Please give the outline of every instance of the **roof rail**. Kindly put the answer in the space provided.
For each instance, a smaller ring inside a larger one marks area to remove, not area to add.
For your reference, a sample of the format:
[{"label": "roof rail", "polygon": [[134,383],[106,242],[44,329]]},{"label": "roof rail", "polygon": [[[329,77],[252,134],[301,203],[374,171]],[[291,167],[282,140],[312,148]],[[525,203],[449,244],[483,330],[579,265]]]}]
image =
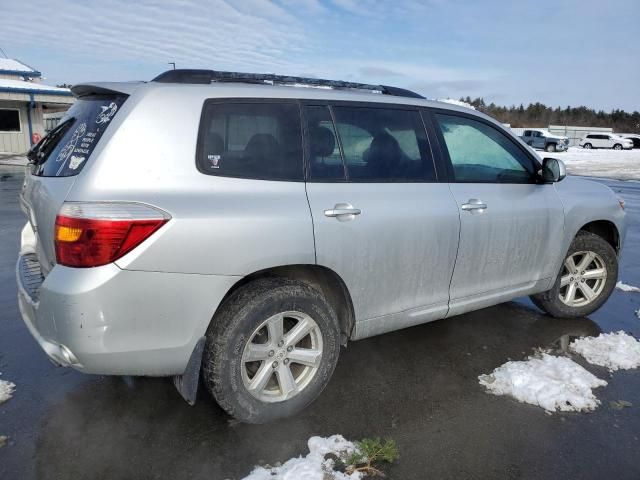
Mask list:
[{"label": "roof rail", "polygon": [[162,83],[209,84],[213,82],[247,83],[275,85],[304,86],[337,89],[358,89],[381,93],[382,94],[422,99],[426,98],[415,92],[397,87],[331,80],[281,75],[233,72],[193,69],[177,69],[165,71],[151,81]]}]

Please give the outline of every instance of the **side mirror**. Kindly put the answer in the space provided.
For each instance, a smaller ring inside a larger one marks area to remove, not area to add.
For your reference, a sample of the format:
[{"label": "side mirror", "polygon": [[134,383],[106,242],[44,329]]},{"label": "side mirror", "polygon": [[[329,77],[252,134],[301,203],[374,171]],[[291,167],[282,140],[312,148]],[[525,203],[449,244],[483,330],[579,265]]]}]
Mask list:
[{"label": "side mirror", "polygon": [[553,183],[558,182],[562,180],[566,177],[566,167],[563,161],[553,158],[544,158],[542,165],[542,170],[541,174],[542,178],[545,182]]}]

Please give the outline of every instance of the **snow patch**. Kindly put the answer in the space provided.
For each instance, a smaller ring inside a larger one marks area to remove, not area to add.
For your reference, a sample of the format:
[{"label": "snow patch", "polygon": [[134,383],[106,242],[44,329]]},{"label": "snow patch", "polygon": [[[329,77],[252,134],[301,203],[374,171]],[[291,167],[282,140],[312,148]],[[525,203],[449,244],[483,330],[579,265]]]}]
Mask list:
[{"label": "snow patch", "polygon": [[541,159],[545,157],[554,157],[561,160],[566,164],[567,172],[572,175],[579,175],[604,178],[612,178],[620,180],[640,180],[640,149],[618,151],[611,149],[584,149],[580,147],[569,147],[566,152],[557,152],[552,154],[545,152],[535,152]]},{"label": "snow patch", "polygon": [[475,107],[470,104],[466,102],[449,98],[445,98],[447,99],[438,99],[437,101],[459,106],[475,110]]},{"label": "snow patch", "polygon": [[531,357],[524,361],[510,361],[495,369],[491,374],[479,376],[480,384],[486,387],[490,393],[497,395],[509,395],[521,402],[539,406],[550,412],[559,411],[590,411],[595,409],[600,403],[593,393],[592,389],[602,386],[606,386],[607,382],[598,378],[570,359],[565,357],[558,357],[543,353],[539,356]]},{"label": "snow patch", "polygon": [[340,435],[333,435],[327,438],[315,436],[308,439],[309,454],[305,457],[299,457],[290,459],[281,466],[273,467],[256,467],[244,480],[296,480],[300,479],[311,480],[323,480],[327,479],[336,480],[357,480],[361,478],[360,472],[355,472],[350,475],[345,473],[333,470],[334,462],[331,458],[325,459],[328,454],[332,454],[342,458],[355,452],[357,448],[354,443],[346,440]]},{"label": "snow patch", "polygon": [[586,337],[575,340],[569,346],[570,350],[583,356],[589,363],[607,368],[611,371],[622,369],[631,369],[640,367],[640,342],[633,337],[622,331],[617,332],[601,334],[597,337]]},{"label": "snow patch", "polygon": [[616,288],[623,291],[628,292],[640,292],[640,288],[626,284],[620,281],[619,280],[616,284]]},{"label": "snow patch", "polygon": [[1,404],[11,399],[15,388],[15,384],[4,380],[0,380],[0,404]]}]

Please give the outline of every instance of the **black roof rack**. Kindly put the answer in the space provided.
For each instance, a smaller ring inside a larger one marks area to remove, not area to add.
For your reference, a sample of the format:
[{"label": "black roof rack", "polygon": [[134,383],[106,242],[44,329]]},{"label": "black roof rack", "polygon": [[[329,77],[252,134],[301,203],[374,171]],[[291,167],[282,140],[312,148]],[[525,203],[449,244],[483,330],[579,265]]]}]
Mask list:
[{"label": "black roof rack", "polygon": [[154,82],[167,83],[208,84],[214,82],[233,82],[276,85],[299,85],[337,89],[358,89],[379,92],[383,94],[406,97],[424,99],[422,95],[409,90],[391,86],[367,84],[351,82],[270,74],[263,74],[207,70],[193,69],[177,69],[166,71],[153,79]]}]

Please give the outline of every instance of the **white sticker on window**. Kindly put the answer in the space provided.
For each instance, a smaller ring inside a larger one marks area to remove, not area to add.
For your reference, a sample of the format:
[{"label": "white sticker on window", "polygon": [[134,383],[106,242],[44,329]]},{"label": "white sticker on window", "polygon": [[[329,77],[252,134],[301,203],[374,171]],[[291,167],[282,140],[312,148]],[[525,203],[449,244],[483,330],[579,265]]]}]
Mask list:
[{"label": "white sticker on window", "polygon": [[69,166],[70,169],[74,170],[78,168],[85,160],[85,157],[72,155],[70,159]]},{"label": "white sticker on window", "polygon": [[208,157],[207,157],[210,163],[212,168],[219,168],[219,164],[221,157],[221,155],[208,155]]},{"label": "white sticker on window", "polygon": [[101,106],[101,112],[97,116],[95,124],[104,124],[109,122],[116,112],[118,107],[116,103],[112,102],[107,106]]}]

